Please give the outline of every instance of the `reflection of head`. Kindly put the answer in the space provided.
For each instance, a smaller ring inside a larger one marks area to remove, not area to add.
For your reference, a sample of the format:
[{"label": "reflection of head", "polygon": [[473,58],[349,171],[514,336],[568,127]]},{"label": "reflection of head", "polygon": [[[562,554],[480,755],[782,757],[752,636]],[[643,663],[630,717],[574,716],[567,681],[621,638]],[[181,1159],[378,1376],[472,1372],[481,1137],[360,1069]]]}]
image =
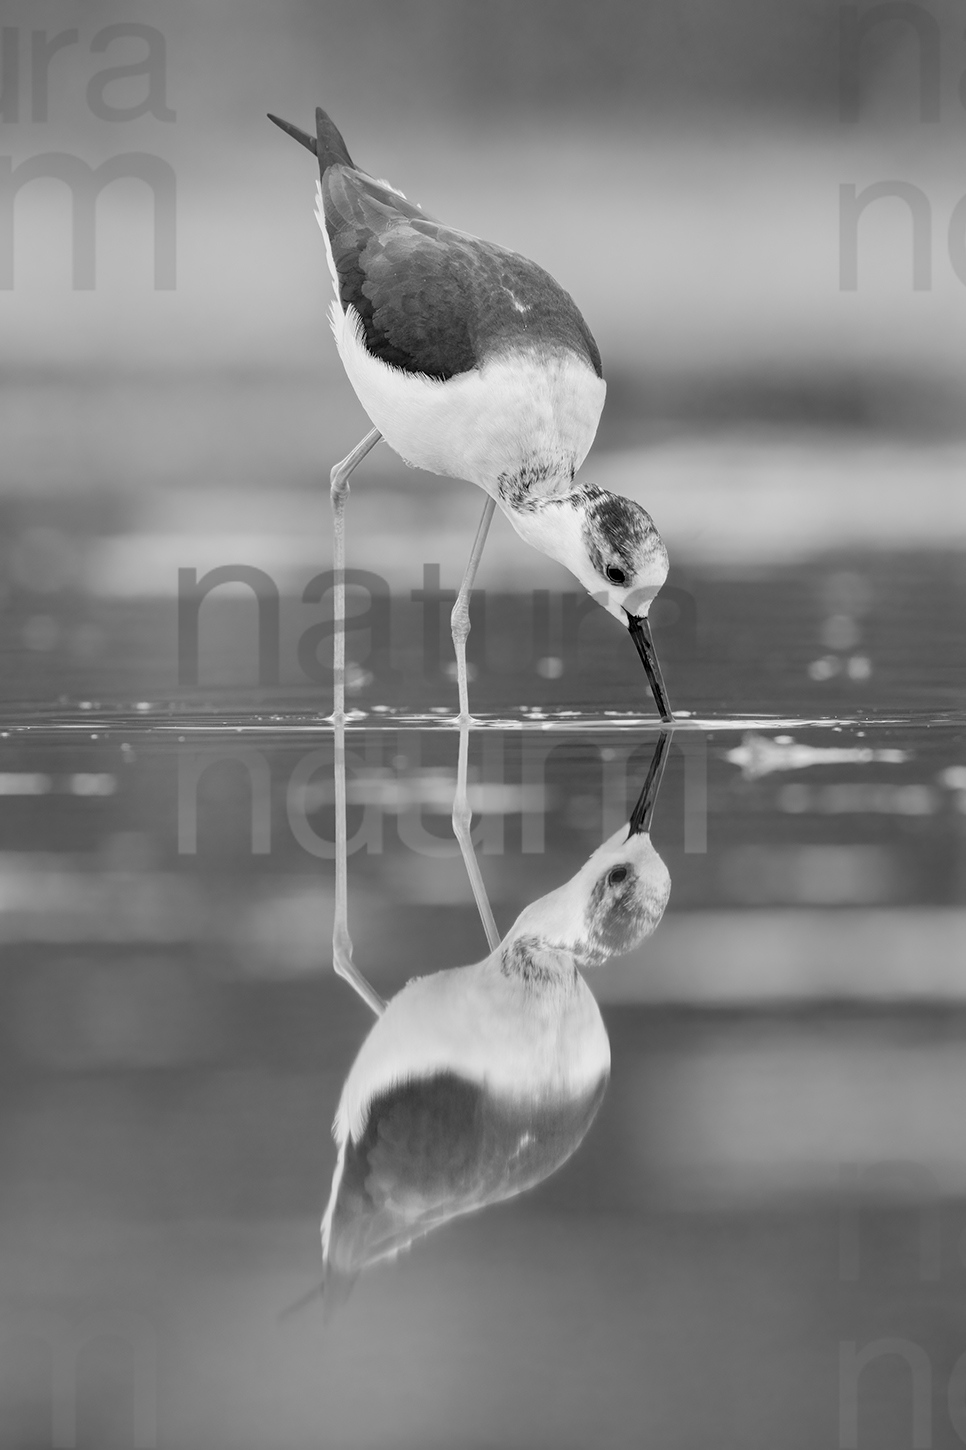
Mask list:
[{"label": "reflection of head", "polygon": [[597,967],[613,956],[630,951],[655,930],[664,913],[670,893],[670,876],[664,863],[650,841],[650,828],[667,758],[670,734],[661,732],[642,788],[629,821],[600,846],[571,880],[523,910],[502,944],[505,965],[524,954],[533,960],[555,954],[572,960],[575,967]]},{"label": "reflection of head", "polygon": [[655,930],[663,915],[670,894],[670,875],[646,832],[629,836],[626,824],[598,849],[571,880],[523,910],[505,940],[504,951],[511,951],[517,941],[537,942],[547,950],[571,954],[577,967],[597,967],[613,956],[630,951]]}]

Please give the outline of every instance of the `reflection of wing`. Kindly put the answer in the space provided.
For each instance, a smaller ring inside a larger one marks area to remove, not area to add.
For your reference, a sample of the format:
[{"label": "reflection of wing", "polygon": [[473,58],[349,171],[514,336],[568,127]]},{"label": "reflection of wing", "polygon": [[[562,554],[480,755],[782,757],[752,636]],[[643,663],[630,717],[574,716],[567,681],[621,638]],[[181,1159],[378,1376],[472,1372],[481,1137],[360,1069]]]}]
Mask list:
[{"label": "reflection of wing", "polygon": [[390,1255],[448,1219],[511,1196],[535,1185],[559,1167],[576,1149],[597,1112],[606,1086],[606,1074],[583,1096],[562,1102],[512,1103],[449,1071],[427,1079],[407,1081],[380,1093],[372,1102],[360,1141],[348,1139],[329,1230],[327,1259],[336,1272],[350,1276],[379,1258]]},{"label": "reflection of wing", "polygon": [[330,165],[321,179],[324,215],[342,306],[352,305],[360,315],[367,351],[390,365],[444,380],[479,366],[498,340],[500,347],[548,343],[575,351],[601,376],[600,357],[595,342],[573,300],[546,271],[518,254],[442,225],[381,183],[346,165]]}]

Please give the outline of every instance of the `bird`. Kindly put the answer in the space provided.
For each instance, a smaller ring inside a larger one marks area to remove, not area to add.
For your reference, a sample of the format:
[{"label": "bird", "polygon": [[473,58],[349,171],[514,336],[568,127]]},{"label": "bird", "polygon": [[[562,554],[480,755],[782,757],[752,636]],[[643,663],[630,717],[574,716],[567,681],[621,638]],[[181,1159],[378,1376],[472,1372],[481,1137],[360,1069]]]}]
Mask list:
[{"label": "bird", "polygon": [[268,118],[318,157],[317,213],[335,293],[330,315],[341,363],[374,429],[331,471],[336,589],[335,719],[344,714],[344,617],[344,509],[350,473],[381,438],[409,465],[475,483],[487,497],[451,619],[462,722],[470,717],[465,655],[471,590],[495,508],[499,507],[522,539],[568,568],[595,600],[630,630],[662,721],[674,721],[650,629],[647,611],[668,575],[668,553],[651,517],[640,504],[575,478],[595,438],[606,392],[598,346],[572,298],[546,270],[516,252],[443,224],[406,199],[399,190],[354,165],[341,134],[325,111],[317,107],[315,136],[270,113]]},{"label": "bird", "polygon": [[324,1275],[321,1292],[329,1313],[346,1299],[360,1271],[394,1255],[445,1222],[523,1192],[556,1171],[580,1145],[602,1101],[611,1068],[609,1042],[599,1008],[582,974],[635,947],[656,929],[667,905],[671,884],[667,867],[650,840],[650,830],[671,734],[662,731],[631,818],[598,847],[571,880],[527,906],[493,950],[478,963],[413,978],[383,1007],[348,1072],[334,1119],[337,1159],[322,1228]]}]

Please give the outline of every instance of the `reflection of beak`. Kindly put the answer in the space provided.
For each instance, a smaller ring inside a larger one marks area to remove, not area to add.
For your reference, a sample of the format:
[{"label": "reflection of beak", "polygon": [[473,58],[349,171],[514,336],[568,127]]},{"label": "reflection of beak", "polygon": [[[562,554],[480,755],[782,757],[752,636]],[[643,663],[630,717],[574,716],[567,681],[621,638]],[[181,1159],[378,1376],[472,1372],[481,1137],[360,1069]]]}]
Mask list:
[{"label": "reflection of beak", "polygon": [[316,139],[310,136],[292,124],[268,113],[268,119],[312,152],[317,155],[318,151]]},{"label": "reflection of beak", "polygon": [[670,723],[673,719],[666,689],[652,640],[648,618],[628,615],[628,628],[643,664],[653,697],[663,721]]},{"label": "reflection of beak", "polygon": [[631,816],[627,840],[638,834],[647,834],[650,830],[651,822],[666,763],[670,739],[670,732],[661,731],[643,788]]}]

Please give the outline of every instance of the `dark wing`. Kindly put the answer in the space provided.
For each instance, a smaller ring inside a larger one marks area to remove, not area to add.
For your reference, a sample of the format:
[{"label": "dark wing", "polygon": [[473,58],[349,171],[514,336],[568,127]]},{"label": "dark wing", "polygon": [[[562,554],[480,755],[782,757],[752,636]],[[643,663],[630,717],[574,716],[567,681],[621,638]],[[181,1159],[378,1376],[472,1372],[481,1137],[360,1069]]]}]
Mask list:
[{"label": "dark wing", "polygon": [[573,300],[546,271],[519,255],[444,226],[380,183],[353,168],[338,164],[328,167],[322,180],[324,214],[343,306],[352,305],[361,316],[366,348],[383,362],[443,380],[481,365],[487,358],[516,346],[544,345],[576,352],[601,376],[600,355],[593,338]]},{"label": "dark wing", "polygon": [[328,1260],[338,1275],[351,1276],[375,1260],[404,1247],[443,1222],[525,1190],[555,1171],[576,1149],[595,1116],[606,1086],[606,1076],[582,1098],[553,1102],[510,1104],[496,1099],[483,1088],[450,1072],[400,1084],[374,1098],[363,1133],[357,1144],[349,1140],[330,1233]]}]

